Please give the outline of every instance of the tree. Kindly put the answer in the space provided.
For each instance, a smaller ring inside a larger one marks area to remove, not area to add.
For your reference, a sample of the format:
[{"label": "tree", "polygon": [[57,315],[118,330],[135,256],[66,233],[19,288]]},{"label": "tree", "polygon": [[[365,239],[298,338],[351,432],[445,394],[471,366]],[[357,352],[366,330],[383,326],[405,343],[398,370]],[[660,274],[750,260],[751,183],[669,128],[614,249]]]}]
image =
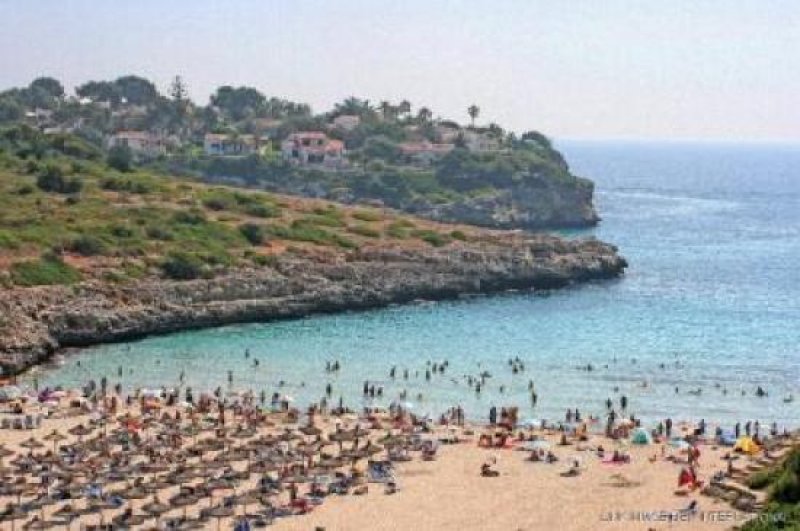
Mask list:
[{"label": "tree", "polygon": [[411,104],[408,100],[402,100],[399,104],[396,109],[398,114],[404,116],[410,114],[412,109]]},{"label": "tree", "polygon": [[363,120],[375,117],[375,111],[368,100],[350,96],[343,101],[335,104],[333,114],[334,116],[347,115],[354,115],[358,116]]},{"label": "tree", "polygon": [[265,96],[254,88],[242,86],[238,87],[222,86],[211,96],[211,104],[217,107],[228,117],[234,121],[240,121],[250,117],[254,117],[265,113],[267,100]]},{"label": "tree", "polygon": [[116,106],[121,100],[121,96],[118,87],[113,83],[105,81],[90,81],[81,85],[76,88],[76,94],[82,98],[87,98],[94,102],[108,102]]},{"label": "tree", "polygon": [[474,127],[475,120],[479,116],[480,112],[480,108],[477,105],[473,104],[468,107],[467,111],[470,117],[471,121],[471,125]]},{"label": "tree", "polygon": [[29,86],[29,89],[34,90],[40,90],[49,96],[54,99],[58,99],[64,97],[64,87],[59,81],[51,77],[39,77],[32,81]]},{"label": "tree", "polygon": [[82,188],[82,182],[77,179],[68,179],[64,177],[62,169],[58,165],[48,164],[44,170],[37,178],[37,186],[42,190],[46,192],[52,192],[66,194],[78,193]]},{"label": "tree", "polygon": [[131,170],[133,159],[132,153],[129,147],[124,145],[114,145],[109,151],[107,157],[107,162],[109,166],[121,172],[127,172]]},{"label": "tree", "polygon": [[21,119],[24,114],[24,108],[17,99],[10,96],[0,95],[0,122],[12,122]]},{"label": "tree", "polygon": [[160,96],[154,84],[148,80],[134,75],[129,75],[118,78],[114,83],[120,96],[126,100],[128,104],[137,105],[150,105]]},{"label": "tree", "polygon": [[180,75],[176,75],[171,82],[170,87],[169,94],[173,101],[178,102],[182,102],[188,99],[188,92],[185,84]]},{"label": "tree", "polygon": [[428,123],[432,119],[433,113],[429,108],[425,107],[421,107],[417,113],[417,118],[418,122],[423,123]]},{"label": "tree", "polygon": [[393,108],[390,102],[385,100],[381,101],[378,108],[380,109],[382,116],[384,120],[388,120],[392,114]]}]

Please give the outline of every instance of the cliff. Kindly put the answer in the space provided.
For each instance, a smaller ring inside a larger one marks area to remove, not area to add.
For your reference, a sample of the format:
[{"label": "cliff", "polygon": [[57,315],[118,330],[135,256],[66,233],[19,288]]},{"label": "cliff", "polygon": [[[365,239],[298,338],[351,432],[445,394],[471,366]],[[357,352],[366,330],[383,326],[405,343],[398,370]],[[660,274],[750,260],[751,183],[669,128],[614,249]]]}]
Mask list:
[{"label": "cliff", "polygon": [[508,234],[469,242],[461,242],[442,248],[366,247],[344,253],[299,253],[283,256],[270,267],[240,269],[212,278],[182,281],[148,279],[121,285],[92,279],[72,286],[46,286],[4,289],[0,303],[0,366],[5,374],[16,373],[41,362],[61,347],[91,345],[195,328],[297,317],[314,313],[373,308],[420,299],[444,299],[472,293],[488,293],[511,289],[552,289],[578,282],[613,278],[621,275],[626,265],[613,246],[595,240],[567,241],[552,237]]}]

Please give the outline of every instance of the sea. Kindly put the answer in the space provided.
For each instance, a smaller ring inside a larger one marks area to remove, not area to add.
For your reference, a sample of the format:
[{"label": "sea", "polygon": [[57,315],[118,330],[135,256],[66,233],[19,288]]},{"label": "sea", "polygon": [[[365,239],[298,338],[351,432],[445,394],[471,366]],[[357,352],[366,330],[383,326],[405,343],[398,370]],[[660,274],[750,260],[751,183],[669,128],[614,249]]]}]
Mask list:
[{"label": "sea", "polygon": [[[330,404],[342,403],[355,409],[401,402],[418,414],[435,416],[459,404],[473,421],[486,420],[490,406],[518,406],[523,419],[563,420],[567,408],[578,408],[582,415],[604,415],[608,398],[618,407],[624,395],[629,411],[649,424],[668,417],[730,426],[737,421],[757,420],[790,428],[800,427],[800,145],[712,143],[584,142],[558,142],[573,171],[596,182],[596,205],[603,219],[596,229],[561,232],[570,239],[591,236],[616,244],[630,265],[623,278],[543,292],[514,292],[269,323],[232,326],[146,338],[139,341],[98,346],[72,353],[36,373],[41,385],[77,386],[105,375],[112,384],[120,381],[125,389],[181,386],[180,373],[195,393],[220,387],[226,392],[286,393],[301,408],[324,397],[326,385],[331,384]],[[466,380],[482,373],[489,375],[479,394]],[[382,396],[364,397],[364,383],[382,389]],[[445,362],[447,370],[426,376],[427,369]],[[326,372],[327,363],[339,361],[340,371]],[[530,382],[538,398],[535,405],[531,401]],[[516,373],[508,360],[518,360]],[[767,396],[755,394],[759,385]]]}]

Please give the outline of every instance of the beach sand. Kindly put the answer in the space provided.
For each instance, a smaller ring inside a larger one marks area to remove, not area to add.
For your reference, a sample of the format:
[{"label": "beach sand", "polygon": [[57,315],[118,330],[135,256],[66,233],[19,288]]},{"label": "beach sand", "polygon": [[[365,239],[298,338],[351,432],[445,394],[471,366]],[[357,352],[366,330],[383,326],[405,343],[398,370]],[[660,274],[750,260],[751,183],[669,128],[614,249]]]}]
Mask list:
[{"label": "beach sand", "polygon": [[[424,461],[416,454],[411,462],[396,464],[399,492],[387,496],[381,484],[371,483],[366,495],[329,496],[308,514],[277,519],[271,527],[277,530],[308,530],[320,527],[328,530],[517,530],[552,529],[566,530],[625,529],[728,529],[737,521],[718,521],[722,517],[746,517],[745,513],[733,511],[729,505],[695,492],[681,496],[675,494],[679,472],[684,465],[666,460],[661,454],[661,444],[624,446],[632,461],[625,464],[606,464],[591,450],[580,451],[578,447],[603,445],[609,454],[616,444],[602,435],[593,435],[584,443],[558,446],[559,434],[541,432],[537,434],[548,440],[559,461],[551,464],[527,461],[528,452],[512,448],[478,448],[475,435],[462,435],[463,443],[441,445],[435,461]],[[28,453],[18,445],[31,436],[41,439],[55,428],[64,434],[72,427],[89,419],[85,414],[79,417],[46,419],[41,427],[34,430],[0,430],[0,443],[22,454]],[[730,449],[700,445],[702,455],[697,469],[699,477],[707,483],[714,472],[726,469],[721,456]],[[665,521],[666,513],[675,513],[694,500],[699,504],[699,513],[687,520]],[[191,516],[231,493],[223,492],[211,499],[204,499],[184,511]],[[581,474],[576,477],[561,477],[574,456],[581,460]],[[207,521],[206,529],[232,529],[233,518]],[[480,467],[490,460],[499,477],[480,477]],[[159,492],[159,499],[165,503],[179,491],[174,485]],[[332,430],[333,419],[318,417],[317,425],[328,431]],[[82,517],[81,524],[95,524],[101,522],[99,514]],[[238,486],[238,492],[255,487],[256,477]],[[45,507],[44,518],[49,519],[62,504]],[[183,515],[184,509],[173,508],[161,519]],[[153,498],[149,498],[130,502],[136,510]],[[103,511],[106,521],[122,510]],[[280,425],[260,431],[278,433],[284,428]],[[13,497],[0,497],[2,505],[16,501]],[[447,430],[441,426],[433,436],[446,434]],[[665,447],[666,456],[677,452],[674,448]],[[370,438],[375,439],[385,430],[375,430]],[[289,498],[284,492],[278,497],[284,504]],[[614,483],[621,479],[630,484],[625,487]],[[0,528],[10,528],[10,522],[2,522]],[[156,520],[150,519],[144,527],[151,527]],[[63,444],[76,441],[71,435]],[[25,519],[15,523],[20,530]],[[51,449],[49,445],[36,453]]]},{"label": "beach sand", "polygon": [[[527,452],[478,448],[474,442],[442,447],[437,462],[416,461],[399,466],[400,491],[389,497],[377,486],[364,497],[333,498],[307,515],[280,521],[273,527],[277,530],[307,530],[320,526],[329,531],[362,529],[381,530],[524,530],[557,529],[561,530],[630,529],[728,529],[732,522],[702,522],[701,517],[712,518],[706,511],[732,511],[730,506],[696,493],[685,496],[674,495],[681,465],[659,459],[653,464],[648,459],[658,448],[652,445],[630,448],[632,463],[622,465],[606,465],[589,452],[578,452],[572,447],[552,447],[557,456],[581,455],[586,467],[579,477],[563,477],[559,475],[567,465],[562,462],[551,464],[526,461]],[[701,513],[690,521],[680,522],[635,521],[634,514],[678,510],[686,507],[693,500],[697,500]],[[708,478],[717,470],[724,470],[723,450],[704,446],[698,470],[701,478]],[[484,478],[479,475],[480,465],[492,456],[497,457],[498,478]],[[621,474],[640,485],[627,487],[611,486],[612,474]],[[608,449],[611,441],[595,438]]]}]

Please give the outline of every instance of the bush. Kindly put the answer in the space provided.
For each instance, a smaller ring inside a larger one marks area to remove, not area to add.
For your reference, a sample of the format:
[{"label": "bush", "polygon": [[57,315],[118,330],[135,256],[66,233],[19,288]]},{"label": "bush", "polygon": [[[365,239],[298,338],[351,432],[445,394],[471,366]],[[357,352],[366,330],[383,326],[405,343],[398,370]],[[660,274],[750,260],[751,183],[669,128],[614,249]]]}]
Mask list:
[{"label": "bush", "polygon": [[353,218],[361,221],[372,222],[381,220],[383,217],[379,212],[364,210],[357,210],[352,215]]},{"label": "bush", "polygon": [[451,240],[449,236],[430,230],[420,230],[412,233],[412,235],[419,238],[426,242],[435,247],[441,247],[451,242]]},{"label": "bush", "polygon": [[77,179],[68,179],[63,176],[63,171],[59,166],[51,164],[46,166],[45,170],[37,177],[37,186],[42,190],[46,192],[52,192],[64,194],[71,194],[80,192],[82,188],[82,182]]},{"label": "bush", "polygon": [[46,253],[37,260],[33,260],[14,263],[10,269],[12,283],[21,286],[53,285],[58,284],[72,284],[81,280],[81,275],[79,271],[67,264],[59,257],[50,253]]},{"label": "bush", "polygon": [[107,156],[107,164],[111,167],[121,172],[128,172],[132,170],[133,156],[132,152],[128,146],[118,145],[120,146],[115,146],[110,149]]},{"label": "bush", "polygon": [[175,222],[184,224],[193,225],[199,225],[206,222],[206,218],[205,214],[201,211],[194,209],[188,210],[179,211],[174,214],[173,218]]},{"label": "bush", "polygon": [[161,269],[164,275],[168,278],[176,280],[190,280],[198,278],[202,276],[204,271],[204,262],[197,256],[191,253],[177,252],[168,256],[161,264]]},{"label": "bush", "polygon": [[9,249],[17,249],[19,246],[19,241],[13,234],[8,231],[4,230],[0,230],[0,248]]},{"label": "bush", "polygon": [[364,225],[360,225],[358,226],[353,226],[348,229],[351,233],[366,237],[373,238],[377,238],[381,236],[379,231]]},{"label": "bush", "polygon": [[103,255],[107,250],[105,242],[93,236],[87,235],[81,235],[71,241],[68,247],[69,251],[85,256]]},{"label": "bush", "polygon": [[468,239],[466,235],[463,231],[457,230],[455,230],[450,233],[450,237],[456,240],[465,241]]},{"label": "bush", "polygon": [[239,226],[240,233],[253,245],[257,246],[262,244],[265,239],[265,232],[262,226],[251,223],[246,223]]},{"label": "bush", "polygon": [[156,240],[166,241],[170,241],[174,239],[174,235],[169,230],[162,227],[155,226],[146,228],[146,234],[148,238]]},{"label": "bush", "polygon": [[797,474],[789,470],[785,470],[780,475],[772,484],[769,493],[770,500],[780,503],[796,503],[800,502],[800,479]]},{"label": "bush", "polygon": [[250,216],[264,218],[274,217],[279,214],[276,208],[267,206],[267,205],[255,203],[245,205],[244,209],[244,213]]},{"label": "bush", "polygon": [[210,197],[203,200],[203,206],[211,210],[218,211],[226,210],[230,207],[229,203],[222,197]]}]

